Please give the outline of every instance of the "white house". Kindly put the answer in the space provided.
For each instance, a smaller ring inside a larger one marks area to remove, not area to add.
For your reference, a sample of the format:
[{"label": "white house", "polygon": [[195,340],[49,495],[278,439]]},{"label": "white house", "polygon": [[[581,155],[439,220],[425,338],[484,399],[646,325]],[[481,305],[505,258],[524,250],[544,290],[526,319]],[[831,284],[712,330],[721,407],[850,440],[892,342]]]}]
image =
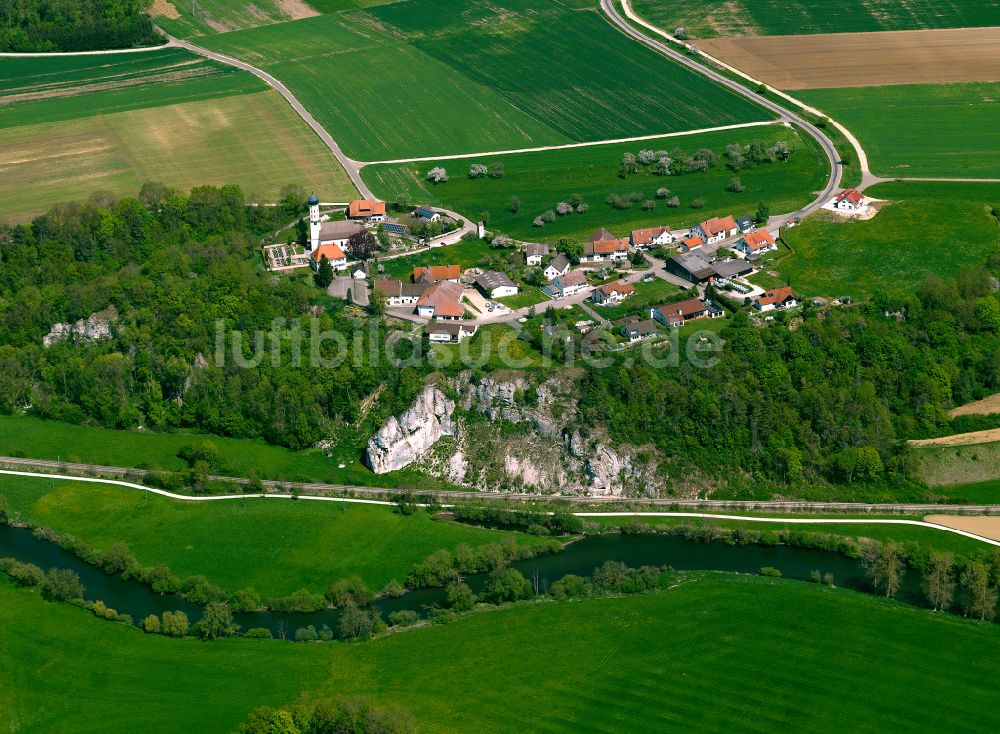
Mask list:
[{"label": "white house", "polygon": [[490,298],[500,298],[515,295],[519,292],[519,288],[505,273],[494,271],[490,271],[478,276],[475,280],[475,285],[484,295]]},{"label": "white house", "polygon": [[732,215],[722,218],[714,217],[695,226],[692,230],[692,234],[696,234],[702,237],[707,244],[712,244],[735,236],[739,233],[739,229]]},{"label": "white house", "polygon": [[618,262],[627,260],[628,256],[629,239],[622,238],[618,239],[605,239],[585,243],[583,256],[579,261],[583,262],[601,262],[605,261]]},{"label": "white house", "polygon": [[668,226],[660,226],[659,227],[647,228],[633,230],[631,234],[631,245],[636,248],[641,249],[649,247],[654,247],[672,244],[676,239]]},{"label": "white house", "polygon": [[557,276],[562,276],[569,272],[571,265],[571,261],[563,254],[561,253],[556,255],[543,272],[546,279],[550,281],[554,280]]},{"label": "white house", "polygon": [[471,325],[461,322],[435,322],[427,325],[425,329],[425,334],[430,342],[439,343],[456,343],[460,342],[467,337],[474,335],[477,329],[476,325]]},{"label": "white house", "polygon": [[635,294],[635,287],[626,283],[617,282],[597,287],[592,293],[591,298],[597,305],[615,305],[620,303],[629,297]]},{"label": "white house", "polygon": [[347,217],[352,220],[359,220],[368,223],[381,223],[386,221],[386,207],[385,202],[367,199],[360,200],[353,200],[348,204]]},{"label": "white house", "polygon": [[526,246],[526,264],[530,266],[540,266],[543,258],[549,254],[549,245],[538,243],[528,243]]},{"label": "white house", "polygon": [[385,294],[389,307],[410,306],[415,306],[422,295],[430,286],[424,283],[412,284],[396,280],[382,279],[375,282],[374,289]]},{"label": "white house", "polygon": [[762,312],[774,310],[780,310],[792,308],[797,305],[797,300],[790,287],[784,287],[765,292],[754,301],[754,306]]},{"label": "white house", "polygon": [[580,271],[572,271],[553,279],[552,283],[543,290],[551,297],[556,298],[562,298],[576,294],[584,291],[589,287],[584,273]]},{"label": "white house", "polygon": [[767,230],[758,230],[758,231],[746,233],[739,240],[733,248],[737,252],[741,253],[746,256],[762,254],[777,249],[777,244],[773,236]]},{"label": "white house", "polygon": [[438,212],[426,207],[418,207],[413,213],[415,217],[425,222],[435,222],[440,220],[441,216]]},{"label": "white house", "polygon": [[310,265],[314,270],[318,270],[324,256],[335,270],[345,270],[347,267],[347,260],[345,254],[337,244],[333,243],[328,243],[320,245],[311,251],[310,256]]},{"label": "white house", "polygon": [[842,190],[837,196],[832,204],[835,210],[854,212],[863,209],[867,203],[862,193],[856,189],[851,188]]},{"label": "white house", "polygon": [[635,320],[623,325],[620,329],[620,333],[629,340],[630,344],[638,341],[656,336],[657,332],[656,323],[648,319],[646,320]]}]

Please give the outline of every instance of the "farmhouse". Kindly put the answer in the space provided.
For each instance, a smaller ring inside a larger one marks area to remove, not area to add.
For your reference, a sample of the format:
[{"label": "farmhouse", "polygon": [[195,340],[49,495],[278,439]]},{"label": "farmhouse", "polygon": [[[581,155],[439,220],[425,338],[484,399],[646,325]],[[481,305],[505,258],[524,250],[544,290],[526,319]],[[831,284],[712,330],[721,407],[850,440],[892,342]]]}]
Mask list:
[{"label": "farmhouse", "polygon": [[733,217],[728,216],[724,218],[715,217],[697,225],[692,230],[692,234],[698,234],[704,239],[706,243],[711,244],[736,236],[740,231]]},{"label": "farmhouse", "polygon": [[699,250],[673,255],[665,264],[667,271],[682,278],[694,284],[710,281],[716,274],[707,257]]},{"label": "farmhouse", "polygon": [[665,226],[648,228],[633,230],[631,234],[631,245],[639,249],[672,244],[675,240],[669,227]]},{"label": "farmhouse", "polygon": [[546,279],[550,281],[554,280],[556,277],[564,275],[569,272],[571,265],[571,261],[563,254],[561,253],[556,255],[543,272]]},{"label": "farmhouse", "polygon": [[833,204],[835,210],[854,212],[864,208],[866,204],[865,198],[861,192],[853,188],[842,190],[835,198]]},{"label": "farmhouse", "polygon": [[347,213],[347,218],[351,220],[359,220],[368,223],[380,223],[386,221],[386,206],[384,202],[367,199],[361,199],[359,200],[353,200],[349,203]]},{"label": "farmhouse", "polygon": [[584,273],[580,271],[572,271],[562,275],[558,276],[552,280],[551,284],[542,290],[551,297],[557,299],[577,294],[586,290],[588,286]]},{"label": "farmhouse", "polygon": [[321,262],[324,256],[329,262],[334,270],[343,270],[347,268],[347,261],[346,256],[340,247],[334,243],[322,244],[310,252],[310,265],[313,270],[318,270]]},{"label": "farmhouse", "polygon": [[434,284],[443,281],[448,281],[454,283],[459,283],[461,276],[461,269],[459,265],[434,265],[427,267],[415,267],[412,276],[413,283],[419,283]]},{"label": "farmhouse", "polygon": [[720,318],[725,313],[710,301],[704,301],[700,299],[690,299],[684,301],[650,308],[650,317],[667,326],[676,327],[683,326],[686,322],[702,318]]},{"label": "farmhouse", "polygon": [[476,325],[470,325],[460,322],[438,322],[428,324],[425,330],[425,334],[430,342],[437,343],[456,343],[460,342],[467,337],[472,336],[476,333],[477,329]]},{"label": "farmhouse", "polygon": [[705,243],[703,239],[699,236],[692,236],[682,241],[678,248],[680,252],[687,252],[701,249]]},{"label": "farmhouse", "polygon": [[619,282],[598,287],[593,292],[591,297],[594,302],[599,305],[614,305],[620,303],[635,294],[635,287],[629,284]]},{"label": "farmhouse", "polygon": [[425,223],[435,222],[440,220],[441,216],[438,212],[426,207],[419,207],[413,212],[413,216]]},{"label": "farmhouse", "polygon": [[528,243],[526,246],[526,264],[530,266],[536,266],[541,265],[543,258],[547,256],[549,252],[549,246],[541,243]]},{"label": "farmhouse", "polygon": [[465,312],[464,306],[460,303],[465,289],[459,284],[448,281],[442,281],[429,286],[416,302],[416,311],[419,316],[441,320],[458,320],[462,318]]},{"label": "farmhouse", "polygon": [[399,280],[380,279],[375,282],[374,289],[385,294],[389,307],[410,306],[415,305],[422,294],[430,287],[426,284],[416,284],[404,283]]},{"label": "farmhouse", "polygon": [[623,261],[628,258],[629,239],[625,238],[617,239],[602,240],[584,243],[584,254],[579,261],[583,262]]},{"label": "farmhouse", "polygon": [[756,231],[747,233],[742,236],[733,248],[736,251],[745,255],[756,255],[777,249],[777,245],[773,236],[767,230],[758,230]]},{"label": "farmhouse", "polygon": [[620,331],[621,335],[627,338],[631,343],[656,336],[657,332],[657,328],[654,321],[648,319],[646,320],[631,320],[620,327]]},{"label": "farmhouse", "polygon": [[484,295],[490,298],[500,298],[515,295],[519,292],[518,286],[504,273],[495,271],[490,271],[478,276],[475,280],[475,285]]},{"label": "farmhouse", "polygon": [[768,291],[757,298],[754,302],[754,306],[762,312],[787,309],[795,307],[798,303],[790,286]]}]

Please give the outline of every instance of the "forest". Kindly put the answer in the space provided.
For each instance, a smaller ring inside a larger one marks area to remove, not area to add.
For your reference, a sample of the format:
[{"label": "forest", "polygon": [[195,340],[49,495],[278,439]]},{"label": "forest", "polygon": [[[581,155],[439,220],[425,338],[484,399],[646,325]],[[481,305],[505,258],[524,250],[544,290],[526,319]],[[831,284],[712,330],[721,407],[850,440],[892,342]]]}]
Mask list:
[{"label": "forest", "polygon": [[0,52],[68,52],[128,48],[156,45],[163,41],[144,12],[150,0],[0,0]]},{"label": "forest", "polygon": [[[238,186],[201,186],[184,193],[147,183],[137,197],[92,196],[87,202],[59,205],[26,225],[0,226],[0,411],[117,428],[194,429],[237,438],[256,437],[299,450],[335,435],[348,435],[360,453],[374,426],[405,409],[435,368],[428,359],[397,370],[384,348],[389,326],[321,293],[307,276],[277,276],[262,269],[258,243],[295,222],[302,212],[305,192],[291,192],[277,208],[248,202]],[[996,294],[1000,254],[951,281],[930,277],[915,295],[900,298],[878,295],[863,305],[820,309],[807,305],[800,316],[780,315],[762,328],[737,311],[723,331],[724,348],[715,367],[654,367],[622,357],[612,366],[573,368],[565,373],[577,383],[580,431],[607,430],[614,441],[655,447],[678,476],[694,468],[705,475],[779,483],[907,483],[913,472],[904,439],[940,435],[957,426],[946,413],[950,408],[1000,391],[1000,302]],[[291,326],[338,334],[343,361],[330,365],[288,360]],[[217,329],[244,334],[241,354],[252,353],[253,332],[273,333],[278,324],[283,359],[242,360],[216,353]],[[109,339],[60,339],[42,346],[55,323],[72,324],[110,306],[119,314]]]}]

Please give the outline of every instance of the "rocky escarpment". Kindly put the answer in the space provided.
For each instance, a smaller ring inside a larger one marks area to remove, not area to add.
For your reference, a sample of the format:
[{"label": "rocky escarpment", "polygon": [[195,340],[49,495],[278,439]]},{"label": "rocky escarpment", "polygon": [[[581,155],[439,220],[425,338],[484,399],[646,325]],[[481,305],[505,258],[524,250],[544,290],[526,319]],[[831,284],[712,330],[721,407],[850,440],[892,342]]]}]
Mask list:
[{"label": "rocky escarpment", "polygon": [[91,314],[86,320],[80,319],[75,324],[63,323],[57,323],[53,325],[49,333],[43,337],[43,346],[48,347],[56,343],[68,340],[79,341],[94,341],[111,338],[113,326],[119,321],[119,314],[113,305],[105,309]]},{"label": "rocky escarpment", "polygon": [[380,474],[404,468],[423,456],[441,437],[454,434],[455,427],[452,416],[456,404],[435,386],[426,386],[412,406],[397,417],[392,415],[369,441],[367,446],[366,459],[369,466],[375,473]]},{"label": "rocky escarpment", "polygon": [[579,426],[577,401],[572,380],[565,376],[539,382],[523,372],[504,372],[474,379],[470,372],[442,383],[445,390],[457,397],[457,406],[437,387],[427,387],[415,404],[398,419],[391,418],[368,444],[368,463],[379,473],[411,465],[450,482],[484,491],[521,491],[598,496],[657,496],[664,485],[659,470],[660,457],[654,448],[614,445],[602,427]]}]

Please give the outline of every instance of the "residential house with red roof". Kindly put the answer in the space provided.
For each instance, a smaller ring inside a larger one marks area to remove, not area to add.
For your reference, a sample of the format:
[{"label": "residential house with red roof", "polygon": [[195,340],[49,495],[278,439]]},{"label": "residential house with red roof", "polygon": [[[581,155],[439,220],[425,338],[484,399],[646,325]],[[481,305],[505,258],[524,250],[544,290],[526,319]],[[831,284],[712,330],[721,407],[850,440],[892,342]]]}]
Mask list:
[{"label": "residential house with red roof", "polygon": [[867,203],[862,193],[858,190],[854,188],[848,188],[840,192],[835,198],[833,204],[834,209],[842,211],[854,212],[864,208]]},{"label": "residential house with red roof", "polygon": [[635,294],[635,287],[630,284],[619,282],[609,284],[600,286],[593,291],[590,298],[598,305],[606,306],[618,304]]},{"label": "residential house with red roof", "polygon": [[310,266],[314,271],[318,271],[321,262],[324,257],[328,260],[334,270],[342,270],[347,268],[347,258],[340,246],[334,243],[322,244],[310,252]]},{"label": "residential house with red roof", "polygon": [[782,310],[792,308],[797,305],[797,299],[793,292],[791,287],[784,287],[768,291],[756,298],[753,305],[762,312],[774,310]]},{"label": "residential house with red roof", "polygon": [[353,200],[349,203],[347,211],[347,218],[351,220],[360,220],[369,223],[378,223],[386,221],[386,206],[385,202],[367,199]]},{"label": "residential house with red roof", "polygon": [[741,253],[746,256],[755,255],[759,255],[777,249],[777,245],[773,236],[767,230],[758,230],[744,234],[732,249],[735,251]]},{"label": "residential house with red roof", "polygon": [[739,234],[739,229],[733,217],[730,215],[723,218],[714,217],[699,224],[693,228],[691,233],[701,236],[707,244],[712,244],[735,236]]},{"label": "residential house with red roof", "polygon": [[672,243],[676,240],[668,226],[658,226],[660,227],[646,228],[633,230],[631,234],[631,245],[636,248],[640,249],[667,245]]},{"label": "residential house with red roof", "polygon": [[426,267],[415,267],[412,274],[412,279],[414,283],[421,283],[432,284],[444,281],[459,283],[462,273],[460,265],[433,265]]},{"label": "residential house with red roof", "polygon": [[459,320],[465,315],[465,309],[461,301],[465,289],[462,285],[448,281],[441,281],[429,286],[419,298],[416,303],[416,311],[419,316],[439,320]]},{"label": "residential house with red roof", "polygon": [[650,317],[667,326],[674,327],[679,327],[690,321],[703,318],[718,318],[723,316],[724,312],[710,301],[698,299],[690,299],[679,302],[650,308]]}]

